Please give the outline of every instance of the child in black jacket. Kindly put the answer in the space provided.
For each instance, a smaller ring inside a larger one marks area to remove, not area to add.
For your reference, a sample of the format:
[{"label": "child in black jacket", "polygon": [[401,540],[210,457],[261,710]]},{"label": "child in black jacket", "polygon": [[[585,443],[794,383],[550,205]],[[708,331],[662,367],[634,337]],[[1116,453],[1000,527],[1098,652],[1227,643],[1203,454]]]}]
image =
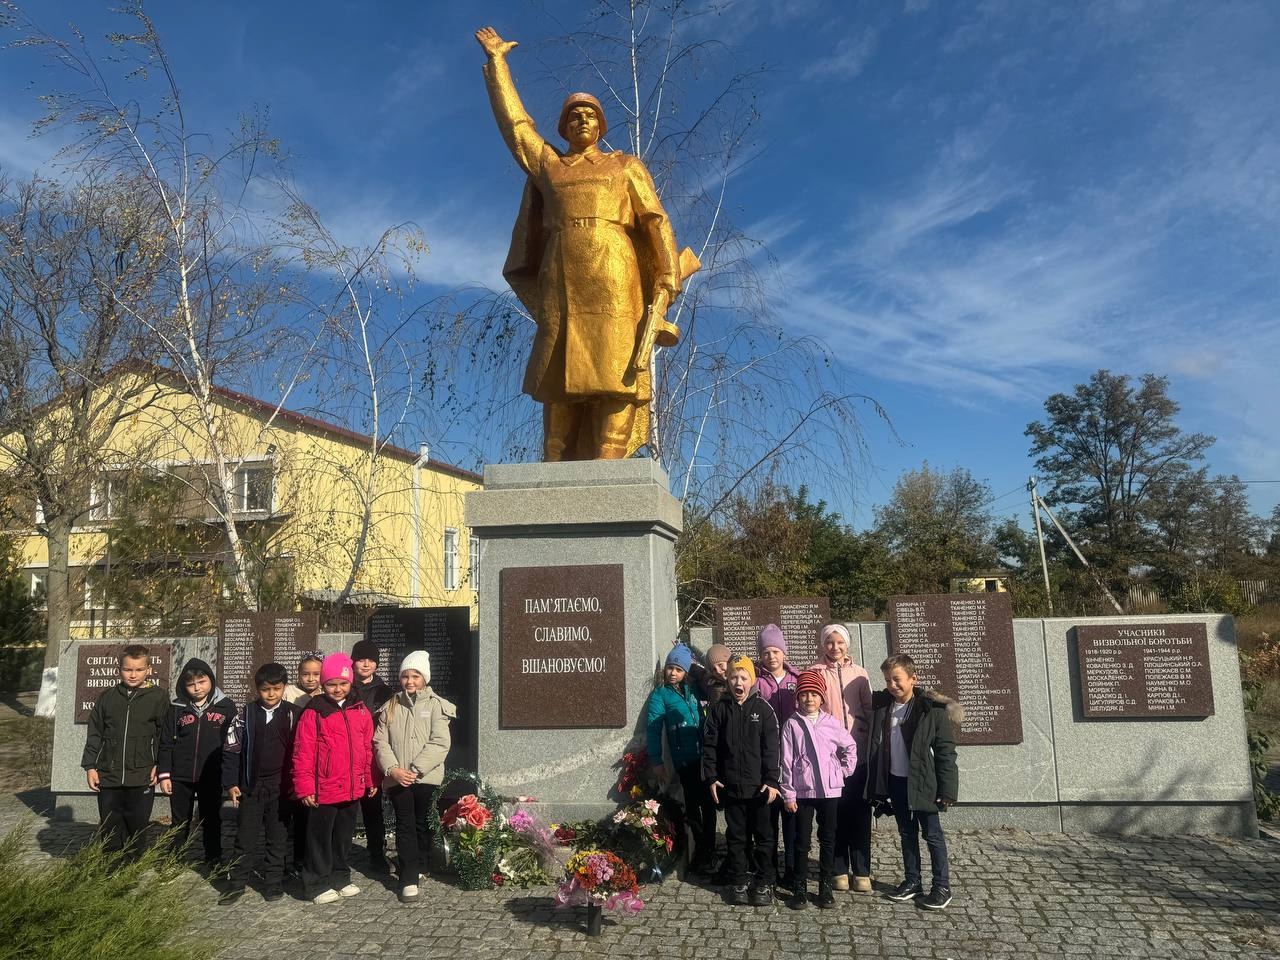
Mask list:
[{"label": "child in black jacket", "polygon": [[294,735],[302,708],[283,699],[289,674],[281,664],[267,663],[256,671],[254,681],[258,696],[231,725],[223,749],[222,782],[238,812],[236,855],[228,889],[221,896],[220,903],[231,904],[243,895],[257,859],[260,837],[265,836],[265,855],[262,873],[265,882],[264,901],[283,899],[282,883],[288,842],[288,824],[292,807],[290,775]]},{"label": "child in black jacket", "polygon": [[[917,668],[910,655],[896,654],[886,658],[881,667],[887,689],[873,694],[866,796],[868,800],[890,800],[899,831],[906,877],[887,898],[898,902],[921,898],[920,905],[928,909],[944,909],[952,900],[947,847],[939,815],[958,800],[959,780],[954,733],[964,718],[960,704],[934,691],[917,687]],[[932,888],[926,897],[923,892],[919,840],[922,833],[929,851],[932,871]]]},{"label": "child in black jacket", "polygon": [[175,836],[175,843],[181,843],[188,835],[198,814],[202,829],[205,863],[211,865],[221,861],[222,746],[228,729],[236,716],[236,705],[217,686],[213,669],[203,660],[192,658],[184,666],[177,680],[175,696],[166,715],[157,764],[157,775],[161,791],[170,797],[172,824],[182,828]]},{"label": "child in black jacket", "polygon": [[756,679],[754,666],[748,657],[735,657],[729,664],[727,680],[730,695],[713,704],[707,715],[703,740],[702,776],[708,782],[712,800],[724,808],[729,881],[733,884],[732,904],[767,906],[773,902],[770,843],[772,839],[769,805],[777,798],[780,784],[779,749],[779,727],[773,708],[753,691]]},{"label": "child in black jacket", "polygon": [[101,694],[91,711],[82,763],[89,789],[97,793],[101,832],[106,850],[121,850],[127,842],[131,847],[149,823],[153,807],[157,752],[166,708],[164,692],[150,680],[150,654],[146,646],[127,645],[118,658],[119,682]]},{"label": "child in black jacket", "polygon": [[[355,677],[350,694],[365,704],[371,715],[376,717],[381,707],[395,695],[395,690],[376,674],[381,652],[374,642],[368,639],[362,639],[353,645],[351,655]],[[383,806],[384,795],[361,798],[361,817],[364,825],[370,869],[379,872],[386,872],[389,867],[385,854],[386,825]]]}]

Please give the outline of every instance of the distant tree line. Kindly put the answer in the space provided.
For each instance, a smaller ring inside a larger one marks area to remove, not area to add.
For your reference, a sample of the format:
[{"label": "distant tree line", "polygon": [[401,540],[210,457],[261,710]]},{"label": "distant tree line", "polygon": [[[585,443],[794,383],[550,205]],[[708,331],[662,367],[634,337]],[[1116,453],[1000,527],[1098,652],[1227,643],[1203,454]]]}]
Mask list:
[{"label": "distant tree line", "polygon": [[[1246,482],[1237,476],[1211,476],[1203,461],[1215,438],[1182,430],[1175,421],[1179,406],[1168,396],[1168,379],[1149,374],[1136,379],[1101,370],[1068,393],[1054,394],[1044,402],[1045,418],[1026,427],[1042,495],[1088,561],[1118,598],[1139,587],[1158,594],[1170,610],[1240,612],[1245,606],[1239,580],[1280,580],[1280,506],[1266,519],[1251,512]],[[856,530],[821,501],[813,502],[808,488],[766,484],[736,497],[722,520],[689,517],[680,547],[678,573],[683,620],[708,623],[717,599],[791,595],[828,595],[836,616],[879,617],[892,594],[949,592],[953,580],[999,571],[1006,579],[1019,615],[1040,615],[1048,612],[1039,553],[1028,507],[1019,518],[994,519],[992,487],[962,466],[940,471],[928,463],[902,474],[868,530]],[[1105,597],[1064,540],[1045,519],[1045,552],[1056,614],[1081,615],[1111,612]]]}]

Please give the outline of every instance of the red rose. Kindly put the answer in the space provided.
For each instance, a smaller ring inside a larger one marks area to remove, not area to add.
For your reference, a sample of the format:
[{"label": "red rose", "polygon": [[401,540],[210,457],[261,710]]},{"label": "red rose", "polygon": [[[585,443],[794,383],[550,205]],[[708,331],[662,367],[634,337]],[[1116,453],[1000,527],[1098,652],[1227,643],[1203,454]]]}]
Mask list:
[{"label": "red rose", "polygon": [[491,877],[491,881],[494,886],[501,887],[503,884],[505,879],[501,873],[495,872]]},{"label": "red rose", "polygon": [[477,828],[482,828],[488,823],[491,818],[490,812],[484,807],[476,806],[468,810],[465,814],[465,820],[468,825]]}]

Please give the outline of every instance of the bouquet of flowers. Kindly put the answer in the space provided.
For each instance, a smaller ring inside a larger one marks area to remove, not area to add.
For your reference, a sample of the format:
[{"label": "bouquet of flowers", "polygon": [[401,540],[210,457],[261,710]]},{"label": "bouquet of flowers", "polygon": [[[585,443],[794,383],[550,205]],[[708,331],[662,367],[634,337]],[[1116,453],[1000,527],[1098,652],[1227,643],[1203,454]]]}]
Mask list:
[{"label": "bouquet of flowers", "polygon": [[644,858],[649,864],[658,865],[671,854],[674,846],[674,829],[662,813],[659,801],[651,798],[637,801],[618,811],[611,818],[617,834],[623,834],[620,844],[626,847],[637,846],[647,854]]},{"label": "bouquet of flowers", "polygon": [[622,798],[638,799],[646,795],[656,794],[657,785],[653,780],[647,752],[643,750],[625,752],[615,765],[620,771],[614,790]]},{"label": "bouquet of flowers", "polygon": [[555,899],[556,904],[561,907],[580,905],[636,913],[642,909],[643,903],[638,894],[638,884],[634,872],[616,854],[601,850],[585,850],[574,855],[565,867],[565,879],[559,884]]},{"label": "bouquet of flowers", "polygon": [[432,812],[433,826],[464,889],[486,889],[510,883],[519,886],[549,885],[558,869],[557,842],[549,828],[534,814],[520,805],[533,802],[532,798],[518,797],[513,800],[501,797],[473,774],[465,771],[449,771],[440,787],[441,794],[450,783],[463,780],[475,783],[477,792],[462,796],[441,814],[435,807]]}]

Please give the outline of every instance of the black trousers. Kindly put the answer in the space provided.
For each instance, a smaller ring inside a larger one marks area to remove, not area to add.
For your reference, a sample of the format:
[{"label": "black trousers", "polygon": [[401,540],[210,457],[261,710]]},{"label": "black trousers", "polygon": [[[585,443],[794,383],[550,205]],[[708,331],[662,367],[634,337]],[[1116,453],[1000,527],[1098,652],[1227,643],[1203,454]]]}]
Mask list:
[{"label": "black trousers", "polygon": [[154,800],[154,788],[148,785],[133,787],[101,787],[98,793],[97,801],[100,819],[99,833],[103,840],[105,850],[118,851],[124,849],[126,844],[133,848],[140,846],[142,833],[150,822]]},{"label": "black trousers", "polygon": [[853,774],[846,778],[838,809],[835,845],[835,874],[851,873],[856,876],[871,877],[871,835],[872,813],[870,804],[864,797],[869,765],[861,762]]},{"label": "black trousers", "polygon": [[300,802],[296,801],[288,805],[287,821],[292,838],[293,858],[292,863],[295,870],[301,871],[305,860],[307,829],[307,816],[310,809]]},{"label": "black trousers", "polygon": [[221,772],[218,764],[210,763],[197,783],[171,779],[172,793],[170,799],[172,824],[181,828],[175,836],[175,845],[184,842],[194,827],[193,821],[198,821],[201,827],[205,862],[220,860],[222,856],[221,835],[221,813],[222,797]]},{"label": "black trousers", "polygon": [[771,854],[776,866],[777,862],[778,841],[782,840],[782,869],[784,873],[793,873],[796,866],[795,841],[796,833],[796,815],[785,810],[783,801],[780,796],[770,807],[771,837]]},{"label": "black trousers", "polygon": [[400,886],[417,885],[419,874],[425,873],[431,842],[429,814],[437,789],[435,785],[413,783],[408,786],[392,785],[386,791],[395,813],[395,833]]},{"label": "black trousers", "polygon": [[236,838],[236,862],[232,872],[233,883],[243,885],[247,883],[256,864],[260,847],[265,847],[263,876],[269,886],[278,886],[282,881],[288,844],[287,816],[289,803],[282,800],[280,780],[257,781],[252,789],[241,794],[238,811],[238,824]]},{"label": "black trousers", "polygon": [[363,797],[359,802],[362,820],[366,836],[366,845],[371,865],[379,868],[385,865],[385,842],[386,828],[383,807],[383,798],[380,791],[375,797]]},{"label": "black trousers", "polygon": [[360,801],[353,800],[345,803],[323,805],[308,809],[306,820],[306,850],[302,874],[304,888],[308,896],[314,896],[329,889],[339,889],[351,883],[351,872],[348,860]]},{"label": "black trousers", "polygon": [[725,815],[728,875],[731,882],[737,887],[752,882],[756,886],[763,886],[772,882],[772,866],[769,845],[771,835],[769,807],[763,794],[757,794],[748,799],[724,798],[722,802]]},{"label": "black trousers", "polygon": [[809,875],[809,858],[813,822],[816,816],[818,826],[819,864],[819,882],[823,885],[830,885],[834,874],[834,860],[839,798],[832,797],[827,799],[797,799],[798,811],[793,815],[795,823],[795,865],[796,891],[803,891]]},{"label": "black trousers", "polygon": [[714,858],[716,842],[716,810],[711,800],[707,785],[701,778],[701,762],[696,762],[676,770],[684,798],[683,806],[673,813],[673,819],[679,841],[683,844],[685,835],[684,826],[689,825],[694,837],[694,848],[690,852],[690,859],[710,862]]}]

